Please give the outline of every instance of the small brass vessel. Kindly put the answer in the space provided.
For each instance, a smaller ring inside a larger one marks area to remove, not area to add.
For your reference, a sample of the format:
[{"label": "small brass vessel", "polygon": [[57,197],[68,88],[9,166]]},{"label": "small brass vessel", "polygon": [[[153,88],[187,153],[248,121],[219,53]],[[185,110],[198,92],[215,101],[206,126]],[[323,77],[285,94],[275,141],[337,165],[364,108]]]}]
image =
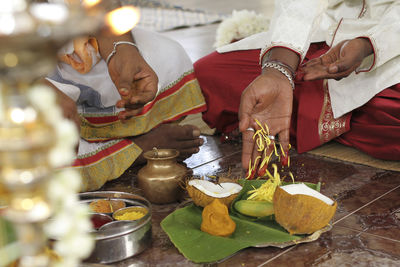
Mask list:
[{"label": "small brass vessel", "polygon": [[176,161],[180,151],[174,149],[155,149],[146,152],[142,155],[147,159],[147,164],[138,171],[138,185],[140,189],[142,189],[144,196],[151,202],[157,204],[164,204],[177,201],[182,195],[183,191],[183,184],[188,172],[187,168]]}]

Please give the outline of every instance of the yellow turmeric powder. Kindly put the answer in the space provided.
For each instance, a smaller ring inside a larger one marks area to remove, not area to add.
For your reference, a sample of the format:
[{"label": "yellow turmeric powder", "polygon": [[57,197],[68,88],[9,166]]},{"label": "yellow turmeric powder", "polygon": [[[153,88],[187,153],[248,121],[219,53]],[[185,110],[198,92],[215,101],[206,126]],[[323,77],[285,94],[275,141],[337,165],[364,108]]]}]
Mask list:
[{"label": "yellow turmeric powder", "polygon": [[116,220],[137,220],[141,218],[147,214],[147,210],[145,208],[137,207],[131,207],[133,208],[129,208],[126,212],[125,210],[122,214],[114,214],[115,221]]}]

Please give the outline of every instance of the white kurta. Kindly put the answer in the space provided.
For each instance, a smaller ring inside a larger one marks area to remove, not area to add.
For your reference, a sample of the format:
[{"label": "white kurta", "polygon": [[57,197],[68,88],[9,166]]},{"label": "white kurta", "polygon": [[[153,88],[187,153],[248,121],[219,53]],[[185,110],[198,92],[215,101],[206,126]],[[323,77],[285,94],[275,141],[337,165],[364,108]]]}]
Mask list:
[{"label": "white kurta", "polygon": [[269,31],[257,34],[231,44],[218,48],[217,51],[221,53],[239,50],[258,49],[262,48],[262,53],[275,46],[284,46],[296,51],[303,59],[311,43],[324,41],[331,46],[343,40],[361,37],[366,37],[370,39],[374,50],[374,54],[365,58],[357,73],[353,73],[346,78],[338,81],[332,79],[328,80],[328,84],[334,117],[337,118],[363,105],[379,92],[388,87],[400,82],[400,1],[366,0],[300,0],[275,0],[275,11]]}]

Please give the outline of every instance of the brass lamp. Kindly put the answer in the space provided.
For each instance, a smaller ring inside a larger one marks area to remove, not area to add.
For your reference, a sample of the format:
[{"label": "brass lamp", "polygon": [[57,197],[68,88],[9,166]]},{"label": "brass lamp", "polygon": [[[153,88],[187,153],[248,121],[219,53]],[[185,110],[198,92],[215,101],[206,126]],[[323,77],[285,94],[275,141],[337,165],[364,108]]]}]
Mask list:
[{"label": "brass lamp", "polygon": [[[0,265],[10,263],[17,256],[19,266],[27,266],[31,267],[52,265],[48,255],[44,252],[48,241],[43,230],[43,223],[51,217],[53,209],[47,198],[46,186],[51,179],[54,169],[49,162],[49,152],[54,145],[56,138],[54,127],[45,120],[43,112],[33,105],[28,96],[29,90],[40,77],[44,77],[54,69],[57,59],[57,51],[70,40],[74,37],[94,33],[103,25],[106,12],[114,8],[115,1],[88,0],[84,1],[74,0],[67,1],[57,0],[50,1],[18,0],[0,0],[0,256]],[[7,253],[1,254],[5,237],[2,228],[2,218],[9,222],[15,230],[18,250],[15,255]]]}]

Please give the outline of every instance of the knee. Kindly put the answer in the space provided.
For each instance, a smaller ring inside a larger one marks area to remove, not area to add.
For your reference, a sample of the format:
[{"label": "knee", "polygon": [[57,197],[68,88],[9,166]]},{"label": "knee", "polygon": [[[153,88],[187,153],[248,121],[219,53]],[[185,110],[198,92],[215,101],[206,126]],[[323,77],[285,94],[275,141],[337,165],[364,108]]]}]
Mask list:
[{"label": "knee", "polygon": [[194,63],[194,69],[196,77],[200,80],[204,78],[205,79],[209,79],[213,76],[214,72],[213,69],[215,68],[216,64],[215,64],[219,55],[217,52],[214,52],[210,54],[202,58],[201,58]]}]

